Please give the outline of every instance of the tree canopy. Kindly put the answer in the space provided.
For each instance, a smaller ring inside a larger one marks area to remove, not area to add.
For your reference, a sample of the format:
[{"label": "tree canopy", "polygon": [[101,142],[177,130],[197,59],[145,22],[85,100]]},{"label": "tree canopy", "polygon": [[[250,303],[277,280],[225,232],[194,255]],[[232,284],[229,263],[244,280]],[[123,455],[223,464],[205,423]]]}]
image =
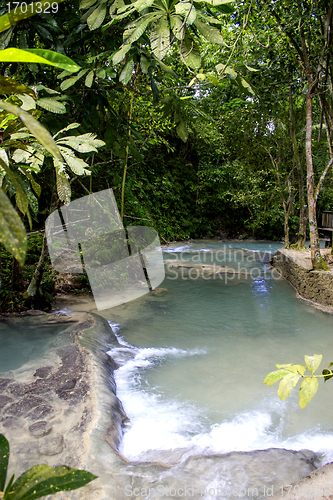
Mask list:
[{"label": "tree canopy", "polygon": [[28,3],[9,2],[0,9],[1,113],[0,183],[2,271],[1,296],[5,303],[18,286],[25,298],[46,294],[42,276],[47,262],[46,240],[38,242],[41,253],[35,276],[24,271],[31,261],[31,248],[25,234],[42,231],[45,219],[51,211],[75,198],[110,187],[114,190],[124,223],[153,224],[164,241],[210,236],[285,238],[286,246],[294,244],[302,248],[308,231],[311,241],[312,259],[314,268],[325,268],[319,250],[317,218],[322,210],[331,208],[333,197],[331,186],[333,157],[332,142],[333,108],[332,103],[332,5],[324,0],[302,1],[158,0],[70,0],[48,2]]}]

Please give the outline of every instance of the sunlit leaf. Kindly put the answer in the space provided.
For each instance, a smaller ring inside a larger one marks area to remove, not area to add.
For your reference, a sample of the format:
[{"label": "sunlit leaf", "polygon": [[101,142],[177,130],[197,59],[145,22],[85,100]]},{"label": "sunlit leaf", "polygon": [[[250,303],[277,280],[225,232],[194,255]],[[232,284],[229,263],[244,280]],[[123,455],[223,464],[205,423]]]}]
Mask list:
[{"label": "sunlit leaf", "polygon": [[34,98],[29,95],[20,95],[19,98],[21,100],[22,104],[20,107],[22,109],[26,111],[29,111],[33,109],[36,109],[36,102]]},{"label": "sunlit leaf", "polygon": [[88,170],[89,166],[85,161],[80,158],[74,156],[74,153],[70,150],[69,149],[62,146],[59,146],[60,149],[65,160],[67,164],[73,172],[74,174],[79,175],[85,175],[83,174],[89,175],[91,172]]},{"label": "sunlit leaf", "polygon": [[286,375],[290,373],[290,372],[286,370],[281,369],[276,371],[275,371],[268,374],[264,380],[264,383],[270,386],[277,382],[279,380]]},{"label": "sunlit leaf", "polygon": [[310,372],[313,373],[316,371],[320,364],[322,360],[322,355],[318,355],[314,354],[313,356],[309,356],[305,355],[304,358],[307,366]]},{"label": "sunlit leaf", "polygon": [[285,369],[289,370],[294,373],[299,373],[302,375],[304,374],[306,370],[306,366],[302,365],[286,364],[276,364],[277,368],[281,369]]},{"label": "sunlit leaf", "polygon": [[299,403],[301,408],[303,409],[308,403],[316,393],[318,388],[318,378],[316,377],[306,377],[303,381],[300,387],[299,392]]},{"label": "sunlit leaf", "polygon": [[235,0],[195,0],[200,3],[205,3],[209,5],[215,6],[219,6],[225,4],[231,3]]},{"label": "sunlit leaf", "polygon": [[166,55],[168,51],[170,44],[170,29],[168,21],[168,15],[163,15],[156,23],[156,25],[152,27],[150,34],[150,38],[151,48],[154,54],[158,59],[162,60]]},{"label": "sunlit leaf", "polygon": [[178,136],[183,140],[181,141],[186,142],[188,138],[188,130],[185,122],[181,117],[181,119],[178,124],[177,123],[176,129]]},{"label": "sunlit leaf", "polygon": [[179,15],[170,15],[170,24],[172,31],[174,35],[178,40],[182,40],[184,38],[185,34],[185,29],[182,17]]},{"label": "sunlit leaf", "polygon": [[24,50],[16,48],[7,48],[7,49],[0,51],[0,62],[12,62],[35,63],[46,64],[54,66],[63,69],[72,73],[78,71],[80,68],[76,63],[66,56],[49,50],[43,49],[28,49]]},{"label": "sunlit leaf", "polygon": [[82,9],[89,8],[95,4],[96,2],[96,0],[81,0],[80,4],[80,8]]},{"label": "sunlit leaf", "polygon": [[301,377],[301,375],[297,373],[291,373],[284,376],[280,383],[278,391],[278,395],[281,400],[285,400],[289,395],[292,389],[294,388]]},{"label": "sunlit leaf", "polygon": [[12,486],[8,495],[11,500],[34,500],[47,495],[55,493],[59,491],[67,491],[76,489],[85,485],[97,477],[87,471],[74,469],[63,466],[51,467],[42,463],[33,467],[21,475]]},{"label": "sunlit leaf", "polygon": [[0,100],[0,109],[3,109],[17,116],[29,130],[52,155],[60,160],[61,160],[61,155],[59,150],[56,144],[51,136],[47,130],[30,114],[18,107],[12,104]]},{"label": "sunlit leaf", "polygon": [[193,24],[196,18],[196,10],[192,2],[177,2],[175,6],[175,10],[176,14],[183,16],[184,19],[186,19],[186,24]]}]

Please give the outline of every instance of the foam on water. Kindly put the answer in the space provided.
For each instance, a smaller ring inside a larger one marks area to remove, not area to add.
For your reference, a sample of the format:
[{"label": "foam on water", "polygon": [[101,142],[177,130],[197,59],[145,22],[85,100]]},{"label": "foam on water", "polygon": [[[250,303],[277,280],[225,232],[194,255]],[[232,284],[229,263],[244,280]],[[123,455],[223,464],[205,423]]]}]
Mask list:
[{"label": "foam on water", "polygon": [[[185,450],[182,459],[192,455],[218,453],[227,453],[233,451],[247,451],[271,448],[281,448],[297,450],[308,449],[323,454],[323,464],[333,460],[333,435],[321,431],[320,426],[310,432],[297,434],[286,439],[284,437],[284,414],[288,411],[282,402],[266,398],[265,409],[241,412],[219,423],[212,424],[206,410],[188,402],[175,398],[167,398],[158,392],[158,387],[150,387],[145,378],[146,370],[154,370],[169,358],[193,356],[200,356],[207,353],[202,349],[154,348],[138,348],[131,345],[119,334],[120,328],[118,324],[109,322],[112,329],[117,337],[120,347],[113,346],[107,353],[121,365],[114,373],[117,386],[117,395],[122,402],[126,413],[130,420],[126,427],[119,451],[130,460],[143,460],[145,452],[181,449]],[[273,419],[279,421],[277,426]]]}]

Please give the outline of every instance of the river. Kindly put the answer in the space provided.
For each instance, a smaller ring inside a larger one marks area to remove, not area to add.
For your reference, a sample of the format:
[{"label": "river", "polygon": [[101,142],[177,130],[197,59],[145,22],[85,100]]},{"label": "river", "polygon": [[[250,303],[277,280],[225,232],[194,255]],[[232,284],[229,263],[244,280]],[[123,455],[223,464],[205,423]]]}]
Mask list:
[{"label": "river", "polygon": [[180,449],[184,458],[192,455],[268,449],[272,447],[299,450],[306,448],[322,454],[322,464],[333,460],[333,438],[331,386],[320,381],[318,393],[303,411],[299,408],[297,388],[284,403],[277,396],[278,383],[269,388],[262,383],[266,375],[275,369],[275,363],[304,363],[304,355],[323,354],[322,369],[333,360],[333,316],[317,309],[296,297],[296,292],[287,282],[269,269],[269,257],[281,244],[265,242],[231,242],[226,244],[212,240],[164,248],[164,258],[185,262],[225,265],[237,271],[219,278],[202,278],[187,269],[169,269],[161,286],[168,291],[158,296],[147,295],[130,303],[111,309],[105,314],[119,339],[120,347],[110,347],[110,354],[124,364],[115,372],[118,395],[130,420],[125,429],[120,451],[127,458],[133,460],[159,460],[161,451]]}]

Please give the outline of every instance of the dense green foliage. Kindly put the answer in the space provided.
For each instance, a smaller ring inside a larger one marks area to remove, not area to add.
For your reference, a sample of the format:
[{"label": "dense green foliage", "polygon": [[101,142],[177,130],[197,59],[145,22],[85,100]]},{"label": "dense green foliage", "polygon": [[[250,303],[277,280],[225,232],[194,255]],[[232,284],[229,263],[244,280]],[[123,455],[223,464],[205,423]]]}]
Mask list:
[{"label": "dense green foliage", "polygon": [[[316,223],[313,212],[331,208],[333,202],[331,129],[333,121],[331,57],[332,53],[332,8],[321,0],[309,4],[284,0],[273,3],[261,0],[256,3],[224,0],[138,0],[134,2],[127,0],[75,0],[60,2],[56,12],[44,12],[28,16],[18,11],[15,19],[8,15],[8,5],[0,8],[0,58],[3,62],[0,89],[4,102],[0,119],[3,131],[0,161],[0,206],[7,233],[1,232],[2,252],[0,300],[2,311],[25,307],[36,307],[50,302],[54,288],[52,272],[48,268],[45,239],[35,246],[36,231],[42,230],[47,215],[65,202],[112,186],[125,224],[148,224],[157,229],[163,242],[190,238],[219,237],[285,239],[287,245],[298,242],[299,247],[303,246],[306,230],[307,208],[311,206],[310,231],[312,247],[316,247]],[[23,269],[26,230],[32,232]],[[43,128],[28,128],[26,114]],[[42,130],[46,131],[53,147],[45,145]],[[28,58],[45,57],[47,66]],[[20,110],[12,115],[10,105]],[[11,58],[6,53],[13,50]]]}]

